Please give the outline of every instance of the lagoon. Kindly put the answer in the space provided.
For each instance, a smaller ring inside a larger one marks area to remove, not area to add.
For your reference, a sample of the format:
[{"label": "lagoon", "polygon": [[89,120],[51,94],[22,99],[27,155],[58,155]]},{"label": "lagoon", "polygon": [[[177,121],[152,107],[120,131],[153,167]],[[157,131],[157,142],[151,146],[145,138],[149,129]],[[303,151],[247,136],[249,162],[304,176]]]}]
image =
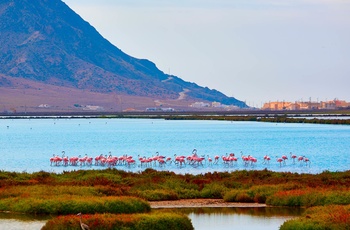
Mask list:
[{"label": "lagoon", "polygon": [[[73,119],[65,118],[51,118],[47,119],[0,119],[0,154],[2,158],[0,162],[0,169],[5,171],[28,172],[46,171],[59,173],[65,171],[84,169],[103,169],[103,166],[51,166],[49,159],[54,155],[61,155],[64,150],[67,157],[87,155],[93,157],[101,154],[117,156],[128,155],[137,160],[139,155],[147,157],[155,156],[157,151],[161,155],[174,158],[174,154],[189,156],[195,148],[199,156],[212,157],[234,153],[239,158],[237,163],[230,166],[224,166],[221,162],[216,165],[209,165],[209,162],[198,167],[185,166],[181,168],[173,164],[161,168],[154,166],[157,170],[167,170],[179,173],[190,173],[194,174],[217,171],[248,170],[261,170],[266,168],[270,170],[303,173],[319,173],[326,170],[333,171],[342,171],[349,170],[350,164],[349,154],[350,148],[350,126],[338,125],[301,124],[216,121],[177,121],[158,119],[128,119],[82,118]],[[241,152],[245,155],[252,155],[259,161],[252,165],[245,166],[240,158]],[[293,161],[290,157],[290,152],[296,155],[308,157],[311,162],[310,166]],[[134,167],[116,166],[118,169],[137,172],[143,170],[137,163]],[[276,162],[276,157],[280,157],[286,154],[289,158],[284,165]],[[272,158],[269,164],[263,164],[263,158],[266,154]]]},{"label": "lagoon", "polygon": [[[271,207],[267,208],[188,208],[174,209],[169,211],[179,212],[188,215],[191,220],[193,225],[196,230],[209,230],[214,229],[227,230],[235,228],[236,229],[257,230],[277,230],[282,225],[284,221],[300,216],[303,210],[304,209],[288,208]],[[0,216],[0,229],[13,230],[23,229],[30,230],[35,230],[39,229],[45,225],[46,221],[50,219],[50,217],[46,216],[41,217],[35,216],[15,214],[8,214],[2,213]]]}]

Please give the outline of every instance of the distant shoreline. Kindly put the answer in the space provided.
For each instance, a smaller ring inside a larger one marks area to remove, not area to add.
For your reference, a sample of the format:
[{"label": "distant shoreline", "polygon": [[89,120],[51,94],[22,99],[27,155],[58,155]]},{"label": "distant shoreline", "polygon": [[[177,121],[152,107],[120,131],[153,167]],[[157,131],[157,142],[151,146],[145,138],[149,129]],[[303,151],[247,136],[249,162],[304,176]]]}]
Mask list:
[{"label": "distant shoreline", "polygon": [[242,121],[261,122],[284,123],[298,123],[321,124],[346,125],[350,125],[350,110],[317,110],[309,111],[311,110],[295,111],[276,111],[254,110],[241,110],[237,111],[224,112],[222,111],[216,112],[201,111],[185,112],[130,112],[116,113],[108,112],[110,113],[92,112],[76,113],[66,112],[54,113],[56,112],[48,113],[24,113],[8,114],[0,113],[0,119],[88,119],[93,118],[118,119],[154,119],[177,120],[207,120],[230,121]]},{"label": "distant shoreline", "polygon": [[148,202],[153,209],[175,208],[205,208],[203,207],[212,208],[220,208],[224,207],[237,208],[263,208],[268,207],[268,205],[261,203],[246,203],[230,202],[226,202],[222,199],[181,199],[181,200],[159,201],[148,201]]},{"label": "distant shoreline", "polygon": [[92,112],[82,111],[56,112],[52,111],[44,112],[22,112],[18,113],[0,112],[0,118],[37,118],[45,118],[62,117],[79,118],[83,117],[100,118],[152,118],[172,117],[203,116],[228,116],[226,117],[235,116],[249,116],[262,117],[289,116],[296,117],[303,116],[301,117],[324,116],[324,117],[331,116],[350,116],[350,107],[349,109],[329,110],[257,110],[248,110],[246,109],[230,111],[181,111],[165,112],[161,111],[149,112],[139,112],[135,111],[131,112]]}]

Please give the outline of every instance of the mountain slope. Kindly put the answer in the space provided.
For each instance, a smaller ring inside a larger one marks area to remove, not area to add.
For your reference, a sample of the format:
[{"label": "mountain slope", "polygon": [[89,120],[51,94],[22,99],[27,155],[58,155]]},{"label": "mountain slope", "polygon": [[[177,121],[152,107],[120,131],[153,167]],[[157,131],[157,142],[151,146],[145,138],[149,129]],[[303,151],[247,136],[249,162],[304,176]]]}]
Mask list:
[{"label": "mountain slope", "polygon": [[85,21],[60,0],[0,0],[0,29],[1,33],[0,40],[0,74],[11,77],[20,78],[57,86],[68,87],[102,93],[110,93],[164,99],[177,99],[180,93],[186,91],[187,97],[195,100],[216,101],[226,104],[235,105],[241,107],[246,107],[245,103],[216,91],[201,87],[194,83],[186,82],[175,76],[169,76],[158,69],[155,64],[147,60],[134,58],[126,54],[101,36],[89,23]]}]

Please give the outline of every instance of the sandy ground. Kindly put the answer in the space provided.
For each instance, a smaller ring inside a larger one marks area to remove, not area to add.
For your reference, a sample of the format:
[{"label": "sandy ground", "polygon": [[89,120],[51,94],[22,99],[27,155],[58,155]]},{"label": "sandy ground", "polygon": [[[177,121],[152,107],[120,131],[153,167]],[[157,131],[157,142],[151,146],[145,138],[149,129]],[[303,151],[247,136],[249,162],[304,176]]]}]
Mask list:
[{"label": "sandy ground", "polygon": [[267,207],[267,205],[265,204],[251,203],[239,203],[225,202],[224,200],[220,199],[183,199],[185,200],[164,201],[150,201],[151,208],[185,208],[206,207],[250,207],[248,208],[255,207]]}]

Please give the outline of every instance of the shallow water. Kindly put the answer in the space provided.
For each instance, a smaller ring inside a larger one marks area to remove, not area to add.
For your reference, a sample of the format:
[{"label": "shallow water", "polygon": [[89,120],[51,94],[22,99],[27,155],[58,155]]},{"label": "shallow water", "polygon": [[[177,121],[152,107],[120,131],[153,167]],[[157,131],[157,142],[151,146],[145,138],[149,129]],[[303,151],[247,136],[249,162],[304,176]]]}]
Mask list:
[{"label": "shallow water", "polygon": [[[81,169],[104,169],[100,166],[64,167],[50,166],[50,158],[53,154],[62,155],[63,149],[68,157],[81,155],[94,157],[101,154],[106,155],[110,153],[115,156],[129,155],[137,159],[139,155],[147,157],[155,156],[156,151],[160,154],[174,159],[174,154],[187,156],[191,155],[193,149],[197,149],[198,155],[212,158],[216,155],[222,156],[233,152],[239,158],[237,163],[227,167],[221,163],[214,165],[205,164],[196,168],[188,165],[181,168],[173,164],[163,168],[155,167],[160,170],[169,170],[182,173],[201,173],[209,171],[221,171],[261,169],[266,168],[275,171],[286,171],[308,173],[317,173],[325,170],[336,171],[342,171],[349,170],[350,160],[348,156],[350,148],[350,126],[309,124],[294,124],[272,123],[213,121],[170,121],[159,119],[53,119],[0,119],[0,155],[2,159],[0,163],[0,170],[23,172],[32,172],[39,171],[58,172]],[[289,155],[290,151],[297,156],[306,155],[310,160],[312,165],[308,166],[288,159],[285,164],[280,165],[276,160],[276,156]],[[240,151],[245,155],[251,155],[259,160],[256,164],[245,166],[240,158]],[[139,171],[145,169],[137,166],[133,167],[117,166],[117,168],[130,171]],[[270,164],[263,164],[263,158],[267,153],[271,158]]]},{"label": "shallow water", "polygon": [[0,230],[37,230],[42,228],[45,224],[49,217],[44,217],[28,215],[12,214],[4,213],[0,213]]},{"label": "shallow water", "polygon": [[[282,225],[284,221],[300,216],[304,209],[288,208],[184,208],[182,209],[166,209],[165,211],[179,212],[188,215],[191,220],[193,225],[196,230],[210,230],[214,229],[227,230],[235,228],[235,229],[256,230],[277,230]],[[50,217],[42,217],[40,218],[35,216],[6,214],[2,213],[0,216],[0,230],[37,230],[42,228]]]},{"label": "shallow water", "polygon": [[256,230],[278,230],[281,225],[287,220],[300,216],[303,211],[302,209],[280,208],[212,208],[208,209],[208,212],[202,211],[204,210],[200,208],[192,211],[188,214],[190,218],[195,229],[202,230],[210,230],[214,229],[227,230],[235,229]]}]

